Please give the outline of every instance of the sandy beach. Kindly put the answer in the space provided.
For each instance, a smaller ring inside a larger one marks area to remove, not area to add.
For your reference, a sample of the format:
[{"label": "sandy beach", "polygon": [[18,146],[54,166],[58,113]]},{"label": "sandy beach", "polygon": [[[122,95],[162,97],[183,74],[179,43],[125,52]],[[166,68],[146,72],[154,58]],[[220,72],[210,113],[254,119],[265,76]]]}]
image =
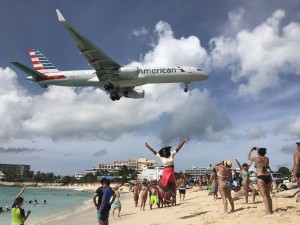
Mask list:
[{"label": "sandy beach", "polygon": [[[188,225],[215,224],[229,225],[236,224],[253,224],[257,225],[274,224],[285,224],[294,225],[299,224],[300,219],[300,203],[296,203],[296,198],[273,198],[273,207],[274,211],[273,215],[265,215],[265,211],[261,197],[257,196],[257,204],[244,204],[244,198],[235,201],[235,212],[225,215],[223,213],[222,199],[214,200],[212,196],[208,195],[208,191],[199,191],[195,189],[188,189],[185,201],[179,202],[177,206],[158,209],[155,205],[153,210],[150,210],[148,204],[145,211],[141,211],[139,207],[135,209],[132,194],[127,191],[126,187],[121,194],[122,208],[121,217],[114,217],[110,216],[110,224],[130,224],[159,225],[170,224],[175,225],[184,224]],[[80,207],[74,211],[64,215],[43,222],[44,225],[55,225],[59,224],[70,225],[97,224],[96,213],[95,208],[92,203],[89,205]]]}]

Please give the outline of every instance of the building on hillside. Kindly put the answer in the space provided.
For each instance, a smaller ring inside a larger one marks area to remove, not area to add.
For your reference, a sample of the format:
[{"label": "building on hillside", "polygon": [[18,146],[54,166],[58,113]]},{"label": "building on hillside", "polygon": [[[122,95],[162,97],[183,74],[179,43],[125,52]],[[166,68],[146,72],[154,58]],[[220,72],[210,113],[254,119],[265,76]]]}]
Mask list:
[{"label": "building on hillside", "polygon": [[16,177],[27,178],[33,175],[33,171],[30,171],[30,165],[18,164],[0,164],[0,171],[2,171],[7,177],[9,176]]},{"label": "building on hillside", "polygon": [[145,180],[149,181],[156,180],[160,180],[162,177],[164,167],[160,166],[155,166],[157,167],[144,167],[140,174],[138,174],[138,180],[141,181]]},{"label": "building on hillside", "polygon": [[205,167],[190,167],[185,170],[185,173],[190,175],[191,178],[195,179],[201,176],[205,176],[209,175],[210,176],[212,169],[213,168]]}]

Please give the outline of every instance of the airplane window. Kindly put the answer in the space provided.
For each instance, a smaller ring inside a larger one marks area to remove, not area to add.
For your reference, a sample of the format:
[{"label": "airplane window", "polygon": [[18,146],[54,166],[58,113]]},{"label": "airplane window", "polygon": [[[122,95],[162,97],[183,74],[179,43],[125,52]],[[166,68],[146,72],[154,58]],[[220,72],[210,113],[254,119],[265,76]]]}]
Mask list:
[{"label": "airplane window", "polygon": [[199,71],[203,71],[201,69],[197,69]]}]

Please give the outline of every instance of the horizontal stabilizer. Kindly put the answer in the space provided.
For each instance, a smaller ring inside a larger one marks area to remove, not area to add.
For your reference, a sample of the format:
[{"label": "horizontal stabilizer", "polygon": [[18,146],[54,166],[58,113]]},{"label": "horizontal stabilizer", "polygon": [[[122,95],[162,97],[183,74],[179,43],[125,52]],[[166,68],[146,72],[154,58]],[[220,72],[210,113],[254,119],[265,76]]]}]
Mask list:
[{"label": "horizontal stabilizer", "polygon": [[27,74],[35,78],[43,78],[47,77],[46,75],[39,72],[24,65],[18,62],[14,61],[12,62],[11,63],[20,69]]}]

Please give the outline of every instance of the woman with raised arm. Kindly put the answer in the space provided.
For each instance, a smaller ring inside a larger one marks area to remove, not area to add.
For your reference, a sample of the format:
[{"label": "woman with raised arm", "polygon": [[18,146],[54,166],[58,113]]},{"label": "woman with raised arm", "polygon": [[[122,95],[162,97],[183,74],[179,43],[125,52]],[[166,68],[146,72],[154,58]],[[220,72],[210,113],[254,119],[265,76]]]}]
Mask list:
[{"label": "woman with raised arm", "polygon": [[248,190],[250,189],[252,192],[252,203],[255,204],[255,197],[257,193],[256,189],[252,186],[250,179],[250,175],[249,170],[250,165],[249,165],[246,163],[244,163],[241,167],[241,165],[238,160],[234,157],[233,158],[237,163],[239,167],[243,177],[242,185],[245,192],[245,203],[249,204],[248,203]]},{"label": "woman with raised arm", "polygon": [[145,143],[145,147],[146,147],[157,157],[161,160],[164,166],[163,174],[162,177],[161,184],[157,184],[161,186],[161,188],[165,190],[165,192],[171,192],[172,194],[173,202],[176,206],[176,187],[175,182],[176,182],[174,170],[174,157],[182,147],[185,143],[189,141],[189,138],[185,137],[183,141],[176,149],[171,152],[171,148],[170,146],[166,147],[163,147],[160,151],[156,151],[147,144],[147,142]]},{"label": "woman with raised arm", "polygon": [[[272,200],[270,194],[272,182],[272,179],[269,171],[269,159],[265,156],[267,148],[261,148],[251,147],[251,148],[248,154],[248,158],[250,161],[254,161],[256,166],[257,179],[257,183],[258,189],[265,205],[267,215],[268,214],[272,214]],[[253,150],[257,150],[258,154],[258,157],[252,157],[251,154]]]},{"label": "woman with raised arm", "polygon": [[230,169],[232,165],[232,162],[229,160],[225,160],[215,165],[215,167],[217,171],[218,181],[220,193],[222,197],[224,208],[224,213],[227,214],[228,212],[228,204],[227,199],[228,199],[231,206],[231,212],[235,211],[234,210],[234,203],[231,194],[231,185],[229,179],[229,175],[230,177],[231,173]]}]

